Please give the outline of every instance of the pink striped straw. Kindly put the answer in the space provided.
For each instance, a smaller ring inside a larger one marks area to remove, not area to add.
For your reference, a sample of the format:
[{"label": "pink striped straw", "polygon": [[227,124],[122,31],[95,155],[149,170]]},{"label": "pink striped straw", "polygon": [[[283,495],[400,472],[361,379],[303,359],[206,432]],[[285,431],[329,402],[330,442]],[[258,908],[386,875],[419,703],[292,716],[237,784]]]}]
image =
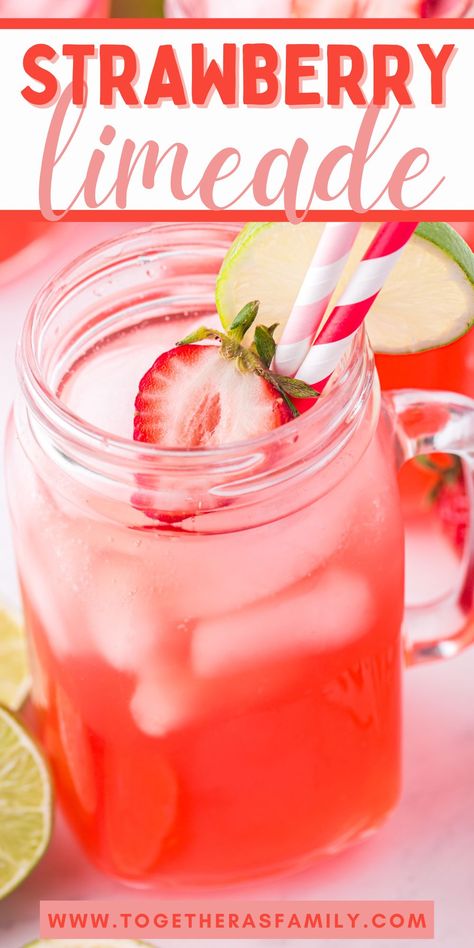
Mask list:
[{"label": "pink striped straw", "polygon": [[[328,317],[312,347],[298,371],[298,377],[321,391],[357,332],[417,225],[411,222],[384,223],[379,229],[338,302]],[[302,408],[310,407],[310,402]]]},{"label": "pink striped straw", "polygon": [[294,376],[310,350],[331,297],[337,285],[360,227],[359,223],[327,223],[326,224],[297,296],[276,351],[274,365],[277,372],[287,376]]}]

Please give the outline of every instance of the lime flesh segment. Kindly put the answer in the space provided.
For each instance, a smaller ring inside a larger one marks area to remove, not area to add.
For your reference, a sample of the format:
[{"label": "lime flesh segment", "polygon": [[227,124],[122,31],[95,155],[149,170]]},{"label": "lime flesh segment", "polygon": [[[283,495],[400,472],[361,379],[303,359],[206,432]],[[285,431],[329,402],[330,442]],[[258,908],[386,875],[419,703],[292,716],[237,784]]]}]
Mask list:
[{"label": "lime flesh segment", "polygon": [[[406,247],[365,320],[372,346],[377,353],[412,353],[449,344],[464,334],[474,324],[474,256],[467,245],[451,226],[443,223],[426,223],[419,226]],[[224,326],[228,326],[239,309],[250,299],[260,299],[259,322],[269,325],[278,321],[277,340],[281,334],[324,227],[323,223],[258,223],[247,225],[237,237],[224,259],[216,284],[216,306]],[[334,304],[376,232],[378,224],[363,224],[344,272],[328,308]]]},{"label": "lime flesh segment", "polygon": [[16,888],[30,873],[44,854],[50,839],[52,822],[52,791],[48,769],[36,745],[28,733],[10,712],[0,707],[0,898],[4,897]]},{"label": "lime flesh segment", "polygon": [[68,939],[64,940],[50,939],[31,942],[23,948],[49,948],[49,946],[54,946],[54,948],[153,948],[153,946],[142,941],[128,940],[112,940],[96,939],[74,940]]},{"label": "lime flesh segment", "polygon": [[13,711],[18,711],[27,696],[30,686],[30,677],[27,654],[25,633],[19,624],[10,617],[4,610],[0,609],[0,704]]}]

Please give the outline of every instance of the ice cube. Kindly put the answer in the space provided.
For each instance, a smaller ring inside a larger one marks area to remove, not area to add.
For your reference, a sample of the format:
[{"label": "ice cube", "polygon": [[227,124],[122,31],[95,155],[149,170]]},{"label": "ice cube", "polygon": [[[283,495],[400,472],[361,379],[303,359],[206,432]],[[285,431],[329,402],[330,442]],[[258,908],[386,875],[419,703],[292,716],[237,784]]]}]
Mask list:
[{"label": "ice cube", "polygon": [[64,564],[57,546],[50,550],[48,541],[37,543],[36,531],[32,531],[25,544],[17,539],[17,553],[21,568],[21,576],[22,586],[32,611],[32,620],[41,624],[52,651],[61,657],[66,655],[84,653],[89,647],[86,630],[82,627],[80,619],[82,604],[82,585],[73,581],[72,587],[64,582]]},{"label": "ice cube", "polygon": [[273,596],[251,607],[241,609],[223,616],[198,623],[193,635],[192,646],[192,665],[197,675],[204,677],[226,674],[269,660],[279,659],[287,655],[337,649],[364,634],[373,620],[374,607],[368,580],[361,574],[341,568],[334,567],[315,576],[312,583],[306,582],[277,596]]},{"label": "ice cube", "polygon": [[33,610],[35,619],[40,622],[53,650],[59,655],[82,653],[88,650],[90,646],[83,620],[83,605],[89,595],[91,556],[94,536],[93,525],[84,515],[73,520],[63,515],[56,505],[53,495],[37,477],[33,492],[26,491],[21,505],[17,505],[15,516],[16,523],[15,542],[24,593]]},{"label": "ice cube", "polygon": [[102,549],[101,554],[94,563],[91,591],[87,605],[87,626],[90,639],[105,661],[117,670],[141,673],[146,669],[150,660],[166,640],[166,634],[169,629],[159,597],[155,593],[153,574],[137,555],[128,557],[109,551],[107,556]]},{"label": "ice cube", "polygon": [[160,567],[155,570],[155,582],[162,585],[163,595],[172,613],[188,618],[222,616],[278,594],[283,588],[304,580],[325,564],[345,542],[352,528],[354,513],[344,502],[344,498],[338,495],[338,503],[328,505],[328,501],[312,505],[281,521],[277,519],[253,530],[238,533],[206,536],[178,536],[168,543],[168,556],[160,556]]},{"label": "ice cube", "polygon": [[190,678],[171,667],[162,664],[159,670],[152,670],[146,675],[138,680],[131,702],[131,713],[137,727],[145,734],[155,737],[161,737],[181,726],[192,713],[195,686]]},{"label": "ice cube", "polygon": [[72,653],[74,650],[68,634],[68,628],[60,613],[54,596],[47,593],[48,587],[36,569],[36,565],[23,560],[23,569],[27,580],[24,584],[34,623],[39,622],[47,638],[52,651],[59,657]]},{"label": "ice cube", "polygon": [[[30,693],[33,704],[37,709],[48,710],[51,701],[50,690],[50,682],[46,671],[40,658],[34,634],[28,635],[28,655],[31,674],[31,689]],[[24,614],[27,615],[27,609]]]}]

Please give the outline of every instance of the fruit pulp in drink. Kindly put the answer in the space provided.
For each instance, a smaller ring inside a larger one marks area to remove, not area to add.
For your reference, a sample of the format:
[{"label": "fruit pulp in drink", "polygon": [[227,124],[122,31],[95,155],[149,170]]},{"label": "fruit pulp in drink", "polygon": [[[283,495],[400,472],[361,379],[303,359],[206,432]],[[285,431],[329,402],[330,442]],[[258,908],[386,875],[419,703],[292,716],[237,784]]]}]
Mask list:
[{"label": "fruit pulp in drink", "polygon": [[[251,523],[237,524],[231,506],[219,509],[219,528],[212,529],[212,510],[200,521],[198,502],[192,517],[164,519],[135,510],[131,499],[119,504],[57,473],[33,471],[17,441],[10,475],[23,500],[14,513],[16,545],[34,668],[34,696],[40,736],[49,757],[64,810],[94,863],[123,880],[152,884],[158,877],[178,884],[220,883],[297,868],[374,830],[394,806],[399,792],[400,740],[400,628],[403,604],[403,550],[401,517],[389,433],[382,419],[375,430],[370,414],[371,436],[362,450],[363,424],[337,458],[338,481],[281,520],[277,501],[268,520],[259,522],[260,505]],[[188,332],[196,318],[172,316],[116,334],[76,359],[58,386],[59,395],[77,415],[114,435],[131,436],[137,383],[156,356]],[[329,477],[331,467],[313,475],[315,487]]]}]

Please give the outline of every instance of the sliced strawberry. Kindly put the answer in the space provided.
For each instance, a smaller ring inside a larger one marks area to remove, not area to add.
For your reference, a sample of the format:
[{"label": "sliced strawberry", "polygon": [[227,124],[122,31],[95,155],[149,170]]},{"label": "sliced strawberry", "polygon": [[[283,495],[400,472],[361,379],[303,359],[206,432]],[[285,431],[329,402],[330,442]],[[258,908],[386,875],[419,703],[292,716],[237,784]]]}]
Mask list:
[{"label": "sliced strawberry", "polygon": [[[195,449],[210,448],[247,441],[272,431],[299,414],[292,399],[316,399],[317,393],[304,382],[276,374],[270,369],[275,351],[274,332],[277,327],[256,326],[253,344],[249,348],[243,344],[244,337],[256,318],[259,303],[253,302],[246,305],[235,318],[227,333],[203,327],[196,330],[174,348],[160,355],[141,381],[135,403],[134,440],[167,448]],[[179,528],[182,521],[215,509],[217,499],[193,479],[185,489],[176,485],[176,479],[158,471],[136,474],[137,491],[132,498],[132,505],[151,519],[170,529]],[[201,344],[210,339],[213,344]]]},{"label": "sliced strawberry", "polygon": [[[235,318],[227,333],[201,326],[173,349],[160,355],[141,381],[135,403],[134,440],[175,448],[210,448],[249,440],[269,432],[299,414],[291,399],[316,399],[317,393],[303,382],[276,374],[270,369],[275,352],[274,332],[277,327],[256,326],[253,344],[249,347],[243,344],[244,337],[256,319],[259,304],[255,301],[245,305]],[[213,345],[194,345],[212,339]]]},{"label": "sliced strawberry", "polygon": [[434,508],[441,522],[444,531],[458,552],[463,553],[469,525],[469,500],[462,465],[460,459],[449,455],[440,454],[435,456],[422,456],[417,459],[417,466],[425,472],[425,485],[428,489],[427,499]]},{"label": "sliced strawberry", "polygon": [[436,498],[436,507],[442,523],[444,530],[460,554],[464,549],[469,523],[469,502],[462,476],[456,482],[443,484]]},{"label": "sliced strawberry", "polygon": [[220,348],[214,345],[197,345],[187,344],[162,354],[141,380],[135,404],[134,440],[169,447],[189,448],[212,447],[247,440],[266,433],[290,420],[293,415],[279,392],[264,378],[251,372],[241,372],[236,361],[223,358]]}]

